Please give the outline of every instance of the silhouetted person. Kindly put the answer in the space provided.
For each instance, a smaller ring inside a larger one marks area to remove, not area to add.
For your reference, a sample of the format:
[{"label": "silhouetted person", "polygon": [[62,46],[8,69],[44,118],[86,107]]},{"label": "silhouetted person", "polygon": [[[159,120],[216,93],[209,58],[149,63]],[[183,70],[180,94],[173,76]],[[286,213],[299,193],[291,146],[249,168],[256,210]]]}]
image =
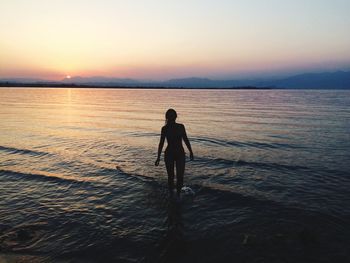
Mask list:
[{"label": "silhouetted person", "polygon": [[155,165],[158,166],[165,139],[166,138],[168,143],[167,147],[165,151],[165,159],[166,168],[168,176],[168,186],[171,195],[173,193],[174,183],[174,169],[176,166],[176,177],[177,181],[176,188],[178,198],[180,195],[181,189],[183,185],[183,179],[185,167],[185,152],[182,143],[183,139],[190,153],[190,160],[193,160],[193,154],[191,146],[186,133],[185,126],[181,124],[176,123],[177,114],[174,109],[170,109],[165,113],[166,122],[165,126],[162,127],[161,132],[161,136],[158,149],[158,156]]}]

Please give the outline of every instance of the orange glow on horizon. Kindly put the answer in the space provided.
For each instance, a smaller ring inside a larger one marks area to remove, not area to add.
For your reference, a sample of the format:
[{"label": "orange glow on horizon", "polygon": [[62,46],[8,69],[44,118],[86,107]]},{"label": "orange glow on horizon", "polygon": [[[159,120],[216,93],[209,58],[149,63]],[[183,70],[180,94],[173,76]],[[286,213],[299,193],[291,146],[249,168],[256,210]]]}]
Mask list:
[{"label": "orange glow on horizon", "polygon": [[181,77],[208,77],[215,78],[266,73],[274,74],[282,71],[336,69],[350,66],[350,37],[348,33],[350,1],[341,5],[331,1],[317,5],[299,0],[280,2],[275,0],[273,5],[264,5],[259,0],[245,1],[221,1],[217,3],[209,1],[165,1],[151,0],[146,3],[135,1],[81,1],[5,0],[0,2],[2,13],[0,20],[0,78],[9,77],[31,77],[58,80],[72,76],[100,76],[125,78],[162,79]]}]

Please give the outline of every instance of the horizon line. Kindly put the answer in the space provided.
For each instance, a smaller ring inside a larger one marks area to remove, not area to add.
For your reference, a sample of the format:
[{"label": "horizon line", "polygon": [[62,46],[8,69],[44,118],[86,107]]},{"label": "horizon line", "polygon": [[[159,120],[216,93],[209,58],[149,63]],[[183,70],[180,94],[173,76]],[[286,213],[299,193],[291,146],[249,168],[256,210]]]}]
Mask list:
[{"label": "horizon line", "polygon": [[0,81],[12,81],[16,80],[48,82],[59,82],[68,81],[72,78],[72,81],[77,78],[85,79],[100,78],[115,80],[128,81],[151,82],[151,83],[164,82],[173,80],[190,79],[197,79],[217,81],[244,80],[254,80],[279,79],[291,77],[299,75],[314,74],[322,74],[344,72],[350,72],[350,69],[336,69],[338,70],[334,70],[310,71],[306,71],[298,73],[282,74],[267,74],[264,76],[253,74],[250,76],[233,77],[235,76],[224,78],[216,78],[214,77],[193,75],[193,76],[176,77],[176,76],[158,80],[156,79],[141,78],[135,77],[110,76],[106,75],[89,75],[91,76],[77,75],[72,76],[68,75],[64,76],[60,79],[46,78],[31,76],[28,77],[24,76],[13,77],[3,76],[0,77]]}]

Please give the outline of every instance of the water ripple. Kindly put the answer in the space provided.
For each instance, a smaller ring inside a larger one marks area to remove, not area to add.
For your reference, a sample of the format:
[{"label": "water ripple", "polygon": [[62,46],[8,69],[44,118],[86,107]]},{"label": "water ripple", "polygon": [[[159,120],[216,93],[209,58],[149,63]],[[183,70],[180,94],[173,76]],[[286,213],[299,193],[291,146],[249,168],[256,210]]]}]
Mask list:
[{"label": "water ripple", "polygon": [[39,151],[26,149],[20,149],[12,147],[0,146],[0,151],[6,152],[12,154],[30,155],[40,157],[53,155],[51,153]]}]

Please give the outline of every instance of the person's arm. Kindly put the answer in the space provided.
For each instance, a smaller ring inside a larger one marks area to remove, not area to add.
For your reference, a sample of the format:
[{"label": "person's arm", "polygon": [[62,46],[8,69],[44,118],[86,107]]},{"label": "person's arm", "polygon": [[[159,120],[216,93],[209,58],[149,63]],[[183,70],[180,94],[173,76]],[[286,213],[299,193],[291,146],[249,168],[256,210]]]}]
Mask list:
[{"label": "person's arm", "polygon": [[164,126],[161,131],[161,136],[158,148],[158,152],[157,157],[155,164],[155,166],[158,166],[159,165],[161,153],[164,145],[165,137]]},{"label": "person's arm", "polygon": [[190,153],[190,160],[193,160],[194,159],[193,154],[193,153],[189,139],[188,139],[186,131],[185,126],[183,126],[183,139]]}]

